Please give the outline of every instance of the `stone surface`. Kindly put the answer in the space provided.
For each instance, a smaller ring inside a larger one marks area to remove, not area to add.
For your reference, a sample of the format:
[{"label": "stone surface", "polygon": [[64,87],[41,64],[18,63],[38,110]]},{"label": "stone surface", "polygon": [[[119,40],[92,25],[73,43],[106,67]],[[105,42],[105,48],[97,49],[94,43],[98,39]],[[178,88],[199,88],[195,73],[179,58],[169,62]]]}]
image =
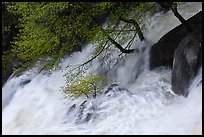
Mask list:
[{"label": "stone surface", "polygon": [[202,54],[201,44],[202,42],[202,27],[200,27],[184,38],[179,45],[175,51],[174,55],[172,71],[172,88],[175,93],[178,94],[186,96],[188,95],[188,87],[189,87],[191,82],[195,77],[197,73],[198,70],[202,64]]},{"label": "stone surface", "polygon": [[[150,60],[149,62],[150,66],[150,70],[154,69],[161,66],[166,66],[172,68],[173,62],[173,58],[174,52],[181,41],[184,37],[188,35],[188,33],[184,26],[182,24],[178,26],[170,31],[166,34],[156,43],[151,47],[150,52]],[[202,26],[202,11],[201,11],[195,15],[189,19],[188,18],[187,22],[194,30],[197,28]]]}]

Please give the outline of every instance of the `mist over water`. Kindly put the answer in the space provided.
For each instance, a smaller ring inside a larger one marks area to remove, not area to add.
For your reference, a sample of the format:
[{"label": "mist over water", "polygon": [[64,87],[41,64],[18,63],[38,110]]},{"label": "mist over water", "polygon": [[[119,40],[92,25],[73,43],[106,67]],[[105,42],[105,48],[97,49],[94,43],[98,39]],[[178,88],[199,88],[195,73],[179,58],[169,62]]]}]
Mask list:
[{"label": "mist over water", "polygon": [[[140,48],[140,53],[134,53],[127,56],[123,62],[117,66],[116,70],[109,70],[115,73],[110,73],[111,77],[117,82],[102,89],[106,92],[109,87],[110,91],[106,94],[101,94],[95,98],[86,99],[85,95],[75,99],[69,96],[66,99],[61,89],[66,83],[64,75],[69,70],[65,68],[67,64],[79,64],[87,61],[94,49],[94,45],[89,45],[84,48],[82,52],[75,52],[68,58],[61,63],[63,70],[55,70],[50,76],[42,72],[38,74],[35,69],[27,71],[19,77],[12,76],[5,84],[2,89],[2,134],[61,134],[59,135],[67,134],[202,134],[199,123],[202,117],[202,83],[199,82],[202,80],[202,67],[190,87],[190,93],[187,98],[173,94],[171,87],[171,69],[161,67],[149,72],[148,66],[149,50],[151,45],[159,40],[163,35],[181,23],[175,18],[171,12],[164,14],[159,13],[150,19],[150,23],[144,31],[146,39],[143,43],[136,40],[134,46]],[[201,3],[188,3],[180,7],[179,12],[186,18],[191,17],[202,9]],[[97,71],[101,71],[101,64],[100,60],[93,60],[93,66],[87,71],[94,74]],[[117,52],[113,55],[117,57]],[[26,80],[28,84],[23,84]]]}]

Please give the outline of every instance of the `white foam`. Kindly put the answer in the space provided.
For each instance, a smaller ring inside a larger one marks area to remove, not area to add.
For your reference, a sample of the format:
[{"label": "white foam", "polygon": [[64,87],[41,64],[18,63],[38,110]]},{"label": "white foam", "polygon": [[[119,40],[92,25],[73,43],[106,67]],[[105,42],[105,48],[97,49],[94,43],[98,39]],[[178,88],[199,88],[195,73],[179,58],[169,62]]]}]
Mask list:
[{"label": "white foam", "polygon": [[[119,86],[127,88],[130,92],[122,92],[115,97],[109,98],[102,96],[97,97],[96,100],[89,100],[88,106],[83,113],[93,112],[89,108],[94,105],[96,108],[95,113],[96,117],[87,122],[77,124],[75,120],[78,113],[77,111],[73,111],[67,114],[68,109],[75,103],[78,110],[80,104],[84,101],[85,97],[81,97],[77,99],[65,98],[61,91],[61,87],[65,85],[65,77],[63,77],[67,70],[59,71],[55,71],[50,75],[44,75],[41,73],[34,76],[28,76],[32,80],[25,86],[20,86],[20,78],[13,78],[9,79],[2,89],[2,99],[3,103],[2,118],[2,134],[33,134],[37,135],[44,134],[62,134],[60,135],[69,134],[166,134],[180,134],[184,135],[189,134],[201,134],[202,120],[202,83],[198,87],[197,85],[202,75],[202,70],[192,84],[190,88],[190,95],[186,98],[172,94],[171,87],[171,69],[162,68],[152,71],[148,71],[148,50],[142,55],[138,55],[134,54],[130,55],[125,59],[125,63],[117,67],[117,76],[115,76],[116,82],[122,84]],[[180,23],[173,17],[170,12],[165,15],[156,16],[152,18],[152,22],[147,28],[145,34],[147,41],[142,45],[148,47],[148,42],[154,43],[164,34]],[[91,46],[87,46],[82,52],[77,52],[67,59],[61,64],[63,68],[68,64],[79,64],[87,60],[93,50]],[[197,3],[189,3],[193,5],[189,6],[189,4],[184,5],[180,10],[185,17],[191,16],[203,8]],[[141,72],[137,79],[134,79],[134,74],[137,68],[139,59],[136,57],[144,57],[143,63],[147,63],[142,68],[146,70]],[[89,73],[93,71],[101,64],[96,59],[93,64],[96,65],[89,69]],[[27,74],[24,74],[20,77],[27,77]],[[117,93],[120,91],[115,89]]]}]

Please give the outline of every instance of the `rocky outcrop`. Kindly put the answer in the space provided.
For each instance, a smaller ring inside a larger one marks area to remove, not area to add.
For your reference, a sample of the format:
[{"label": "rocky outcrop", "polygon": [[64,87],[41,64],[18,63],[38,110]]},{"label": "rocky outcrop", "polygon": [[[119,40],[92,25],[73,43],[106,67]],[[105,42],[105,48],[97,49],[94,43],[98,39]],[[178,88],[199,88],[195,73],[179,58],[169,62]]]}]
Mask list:
[{"label": "rocky outcrop", "polygon": [[184,38],[181,42],[176,50],[175,50],[173,63],[172,74],[172,88],[175,93],[178,94],[186,96],[188,95],[188,88],[191,82],[197,74],[198,70],[202,64],[202,27],[200,27]]},{"label": "rocky outcrop", "polygon": [[67,116],[74,117],[76,118],[74,120],[75,124],[79,124],[89,122],[90,120],[94,120],[98,115],[100,113],[96,112],[101,110],[100,105],[105,102],[111,99],[115,98],[124,93],[126,93],[126,95],[131,96],[133,95],[128,89],[120,87],[120,85],[116,84],[111,84],[111,85],[104,89],[105,90],[100,93],[96,95],[98,96],[91,98],[87,98],[87,100],[84,100],[82,103],[76,104],[75,103],[69,107],[67,112]]},{"label": "rocky outcrop", "polygon": [[172,89],[175,93],[180,95],[187,96],[189,92],[188,89],[192,81],[195,77],[197,73],[198,70],[202,64],[202,11],[201,11],[195,15],[189,19],[188,18],[187,22],[194,31],[189,34],[185,27],[182,24],[178,26],[166,34],[155,44],[151,47],[150,54],[150,70],[162,66],[166,66],[172,68]]},{"label": "rocky outcrop", "polygon": [[[154,69],[161,66],[167,66],[171,68],[172,68],[173,63],[173,59],[174,53],[179,44],[183,38],[187,36],[189,34],[185,27],[181,24],[166,34],[155,44],[151,47],[150,52],[150,60],[149,62],[150,66],[150,70]],[[187,22],[193,30],[202,26],[202,11],[201,11],[189,19],[188,18]]]}]

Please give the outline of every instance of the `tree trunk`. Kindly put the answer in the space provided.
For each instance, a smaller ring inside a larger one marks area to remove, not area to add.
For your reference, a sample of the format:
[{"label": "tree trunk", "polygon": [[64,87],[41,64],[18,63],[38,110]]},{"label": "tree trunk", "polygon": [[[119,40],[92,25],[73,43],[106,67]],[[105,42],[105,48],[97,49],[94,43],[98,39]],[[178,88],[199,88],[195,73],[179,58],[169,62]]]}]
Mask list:
[{"label": "tree trunk", "polygon": [[103,33],[108,39],[108,41],[109,39],[114,46],[115,44],[115,48],[116,47],[123,53],[133,53],[134,51],[134,49],[128,50],[125,49],[112,38],[110,36],[107,32],[107,31],[104,30],[100,25],[97,20],[93,17],[92,16],[93,19],[98,25]]},{"label": "tree trunk", "polygon": [[[115,44],[115,48],[116,47],[123,53],[133,53],[134,49],[128,50],[125,49],[112,38],[110,36],[101,26],[99,26],[101,29],[103,33],[104,34],[105,34],[108,39],[109,41],[110,39],[110,41],[114,46]],[[97,22],[96,19],[95,21]]]},{"label": "tree trunk", "polygon": [[178,4],[174,3],[170,2],[172,3],[168,2],[169,5],[171,9],[174,14],[179,20],[187,29],[189,32],[192,32],[192,28],[188,25],[186,21],[180,14],[177,10],[177,5]]},{"label": "tree trunk", "polygon": [[119,44],[109,36],[107,36],[108,38],[111,42],[113,44],[123,53],[133,53],[134,49],[128,50],[125,49]]},{"label": "tree trunk", "polygon": [[136,31],[141,41],[144,40],[144,37],[140,27],[138,23],[136,23],[138,22],[133,19],[128,19],[122,18],[120,19],[124,22],[133,24],[136,29]]}]

